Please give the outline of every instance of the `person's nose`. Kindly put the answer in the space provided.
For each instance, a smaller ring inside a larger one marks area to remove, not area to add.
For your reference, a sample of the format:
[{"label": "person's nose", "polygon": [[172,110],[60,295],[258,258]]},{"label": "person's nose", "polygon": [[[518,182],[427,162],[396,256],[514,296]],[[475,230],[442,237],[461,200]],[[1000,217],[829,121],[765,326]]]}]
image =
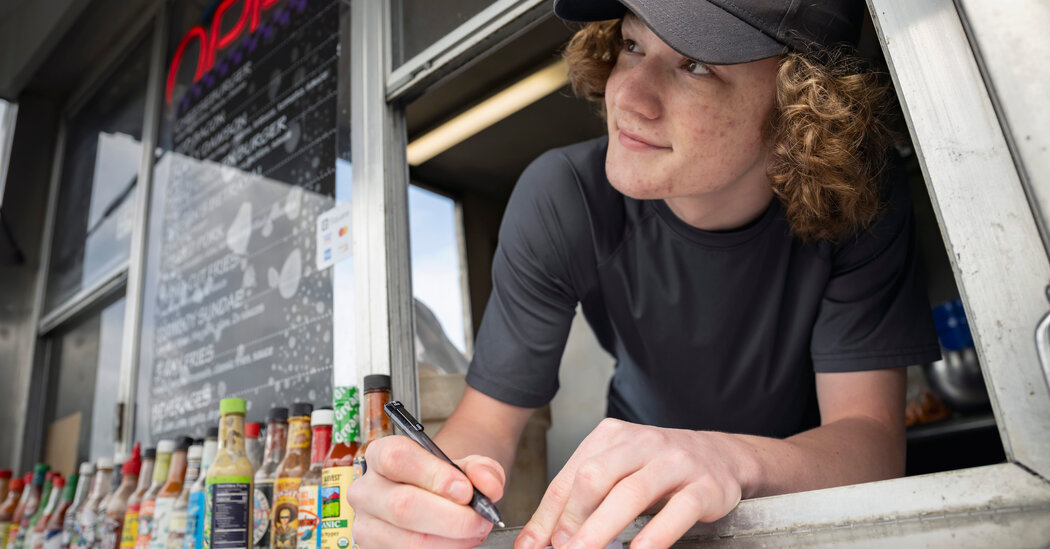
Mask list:
[{"label": "person's nose", "polygon": [[662,84],[663,77],[655,63],[649,63],[647,59],[630,67],[624,69],[614,94],[615,106],[621,110],[631,112],[651,120],[659,118],[662,114],[662,104],[659,93],[659,88]]}]

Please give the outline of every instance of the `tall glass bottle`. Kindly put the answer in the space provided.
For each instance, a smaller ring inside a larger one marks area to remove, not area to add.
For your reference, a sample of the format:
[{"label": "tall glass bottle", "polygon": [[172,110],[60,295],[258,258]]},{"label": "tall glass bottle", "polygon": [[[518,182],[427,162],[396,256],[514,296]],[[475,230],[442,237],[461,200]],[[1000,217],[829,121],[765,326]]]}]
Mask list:
[{"label": "tall glass bottle", "polygon": [[333,444],[325,460],[323,472],[321,497],[322,501],[322,549],[347,549],[352,543],[353,511],[345,497],[353,478],[353,460],[359,448],[360,425],[359,416],[360,405],[357,387],[351,386],[338,386],[333,388],[334,412]]},{"label": "tall glass bottle", "polygon": [[98,505],[105,494],[111,481],[113,470],[112,459],[103,456],[96,463],[96,472],[92,479],[92,486],[86,501],[80,509],[77,518],[79,533],[77,549],[95,549],[99,542],[97,525],[100,520]]},{"label": "tall glass bottle", "polygon": [[24,488],[21,496],[12,515],[11,522],[6,533],[4,545],[0,549],[4,549],[13,548],[22,519],[29,500],[32,496],[33,490],[33,484],[36,476],[35,471],[26,474],[23,478]]},{"label": "tall glass bottle", "polygon": [[151,485],[155,467],[157,451],[152,447],[146,449],[143,453],[143,458],[135,489],[129,497],[125,509],[120,545],[120,549],[133,549],[137,540],[138,528],[138,522],[142,500]]},{"label": "tall glass bottle", "polygon": [[299,489],[302,477],[308,470],[310,462],[310,415],[312,411],[312,404],[299,402],[292,405],[286,454],[277,469],[274,487],[274,504],[271,514],[271,549],[296,549]]},{"label": "tall glass bottle", "polygon": [[8,544],[8,549],[21,549],[24,545],[27,532],[27,526],[29,521],[42,505],[47,503],[41,501],[50,466],[44,463],[38,463],[34,468],[34,474],[29,493],[24,507],[17,523],[13,524]]},{"label": "tall glass bottle", "polygon": [[190,488],[189,498],[187,508],[187,531],[183,546],[184,549],[201,549],[203,544],[204,522],[206,503],[206,475],[215,457],[218,447],[218,427],[210,427],[208,431],[202,453],[201,472],[197,479]]},{"label": "tall glass bottle", "polygon": [[8,536],[12,519],[15,511],[21,499],[22,494],[25,489],[25,480],[22,478],[16,478],[10,482],[8,494],[1,505],[0,503],[0,549],[6,549]]},{"label": "tall glass bottle", "polygon": [[161,440],[157,446],[157,455],[151,485],[143,496],[139,511],[137,533],[134,549],[148,549],[151,536],[157,496],[167,479],[172,459],[172,455],[175,449],[175,442],[171,440]]},{"label": "tall glass bottle", "polygon": [[168,539],[171,513],[176,500],[182,491],[188,464],[188,451],[193,442],[191,437],[181,436],[176,442],[176,448],[172,458],[167,480],[157,493],[149,549],[166,549]]},{"label": "tall glass bottle", "polygon": [[324,460],[331,446],[333,413],[330,406],[313,411],[311,415],[311,427],[312,433],[310,466],[307,472],[303,475],[299,490],[298,506],[297,549],[320,549],[320,493]]},{"label": "tall glass bottle", "polygon": [[78,514],[83,507],[90,492],[90,488],[93,484],[94,464],[87,462],[82,462],[79,468],[79,476],[73,501],[66,513],[63,524],[61,538],[61,547],[66,548],[75,547],[79,544],[80,530],[78,519]]},{"label": "tall glass bottle", "polygon": [[16,541],[16,549],[32,549],[34,541],[36,525],[40,522],[42,516],[49,512],[49,508],[53,509],[58,504],[52,497],[53,487],[56,479],[62,476],[56,472],[50,472],[45,475],[45,480],[41,495],[40,503],[37,508],[36,512],[31,516],[24,516],[20,528],[18,539]]},{"label": "tall glass bottle", "polygon": [[238,398],[225,398],[220,403],[221,416],[218,451],[206,477],[206,508],[204,525],[203,546],[207,549],[244,549],[252,545],[252,466],[246,455],[244,444],[244,417],[246,410],[246,400]]},{"label": "tall glass bottle", "polygon": [[253,519],[254,527],[253,540],[255,549],[270,549],[270,514],[273,504],[273,485],[276,478],[276,470],[285,455],[285,447],[287,442],[288,420],[288,409],[284,407],[274,407],[269,411],[265,439],[264,455],[261,464],[255,473],[254,506],[254,515]]},{"label": "tall glass bottle", "polygon": [[61,502],[61,497],[65,487],[65,480],[60,473],[55,472],[52,477],[52,485],[47,498],[47,505],[40,510],[32,522],[32,530],[27,538],[25,545],[26,549],[42,549],[45,530],[50,517],[59,506]]},{"label": "tall glass bottle", "polygon": [[253,470],[258,471],[264,456],[264,449],[259,437],[261,429],[261,424],[254,422],[246,422],[245,427],[246,431],[245,436],[246,453],[253,467]]},{"label": "tall glass bottle", "polygon": [[366,470],[365,455],[368,445],[375,440],[393,434],[391,421],[384,411],[384,407],[391,399],[391,376],[380,374],[364,376],[364,431],[365,443],[359,448],[354,460],[354,478],[360,478]]},{"label": "tall glass bottle", "polygon": [[128,502],[137,488],[142,462],[140,443],[136,442],[131,455],[123,464],[121,468],[121,482],[116,491],[111,494],[106,504],[100,537],[100,549],[119,549],[123,538],[123,529],[127,511]]},{"label": "tall glass bottle", "polygon": [[[114,472],[112,477],[110,486],[106,494],[100,502],[99,505],[100,520],[104,521],[103,517],[108,507],[108,503],[110,499],[117,491],[122,483],[123,470],[123,466],[126,461],[126,456],[121,453],[114,455]],[[101,532],[100,537],[101,540]]]},{"label": "tall glass bottle", "polygon": [[187,516],[189,493],[193,485],[200,475],[203,443],[203,439],[197,439],[189,448],[187,454],[187,470],[181,493],[174,503],[169,521],[167,545],[165,549],[182,549],[185,540],[188,521]]},{"label": "tall glass bottle", "polygon": [[72,474],[67,481],[62,494],[61,500],[58,506],[51,514],[43,530],[43,535],[40,546],[43,549],[61,549],[63,525],[69,509],[73,502],[77,486],[79,482],[79,474]]}]

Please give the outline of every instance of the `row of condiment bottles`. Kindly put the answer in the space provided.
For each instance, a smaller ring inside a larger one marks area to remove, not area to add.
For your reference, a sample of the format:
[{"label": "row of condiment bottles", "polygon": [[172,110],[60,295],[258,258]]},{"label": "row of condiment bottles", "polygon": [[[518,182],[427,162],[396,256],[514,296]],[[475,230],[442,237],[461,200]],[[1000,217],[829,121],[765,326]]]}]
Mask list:
[{"label": "row of condiment bottles", "polygon": [[360,472],[367,443],[392,432],[382,407],[390,398],[390,376],[378,375],[365,377],[364,444],[359,444],[359,406],[356,386],[334,388],[334,407],[315,410],[307,402],[270,410],[261,460],[250,459],[251,449],[245,446],[244,399],[224,399],[220,404],[221,426],[209,430],[207,439],[195,441],[188,437],[164,441],[142,452],[139,443],[115,476],[113,460],[102,458],[95,464],[85,463],[67,480],[41,463],[24,478],[10,481],[10,490],[0,506],[0,549],[210,549],[244,549],[250,546],[263,549],[346,549],[352,542],[353,513],[345,497],[347,487]]}]

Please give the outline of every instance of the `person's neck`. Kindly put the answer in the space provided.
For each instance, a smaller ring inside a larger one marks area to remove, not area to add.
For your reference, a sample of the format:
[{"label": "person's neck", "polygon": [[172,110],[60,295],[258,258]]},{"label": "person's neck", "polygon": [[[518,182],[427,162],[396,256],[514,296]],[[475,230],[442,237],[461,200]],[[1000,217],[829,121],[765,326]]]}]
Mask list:
[{"label": "person's neck", "polygon": [[773,197],[773,193],[768,181],[744,185],[734,185],[716,192],[668,198],[663,199],[671,211],[684,222],[698,229],[708,231],[728,231],[742,227],[756,219],[766,211]]}]

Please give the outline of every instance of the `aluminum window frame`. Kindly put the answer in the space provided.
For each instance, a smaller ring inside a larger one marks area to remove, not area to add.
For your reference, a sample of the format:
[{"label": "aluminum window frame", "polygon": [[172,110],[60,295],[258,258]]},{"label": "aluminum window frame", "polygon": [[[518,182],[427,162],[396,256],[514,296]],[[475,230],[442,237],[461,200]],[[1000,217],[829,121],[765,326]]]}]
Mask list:
[{"label": "aluminum window frame", "polygon": [[[724,537],[777,532],[808,531],[883,520],[913,520],[921,517],[1024,508],[1047,509],[1050,504],[1050,369],[1042,371],[1032,330],[1047,313],[1046,283],[1050,278],[1050,265],[1015,152],[1007,143],[1016,140],[995,105],[1002,99],[981,75],[982,57],[961,11],[977,3],[970,0],[866,0],[901,103],[971,325],[1008,462],[1003,464],[746,501],[716,524],[697,526],[690,534]],[[498,2],[387,76],[386,105],[355,95],[355,104],[373,106],[384,116],[382,139],[373,140],[390,151],[372,151],[370,158],[354,157],[383,166],[392,175],[404,168],[388,164],[403,150],[404,134],[397,134],[399,117],[403,128],[403,111],[395,106],[420,92],[523,24],[520,17],[534,17],[542,2],[504,0]],[[382,241],[388,254],[398,253],[396,228],[387,226]],[[620,538],[630,540],[649,520],[641,516]],[[389,41],[371,54],[360,52],[354,57],[384,57],[389,64]],[[487,544],[494,547],[513,538],[514,529],[494,535]],[[405,215],[393,201],[375,201],[370,208],[389,208],[392,214]],[[391,330],[384,338],[390,346],[411,344]],[[411,300],[411,293],[386,290],[385,298]],[[355,119],[355,137],[376,137]],[[355,214],[367,207],[355,202]],[[801,513],[811,505],[819,511]]]},{"label": "aluminum window frame", "polygon": [[[50,181],[40,249],[40,263],[36,278],[36,289],[31,313],[34,343],[29,350],[27,360],[41,375],[27,379],[26,394],[45,395],[47,386],[51,383],[51,334],[78,320],[82,314],[124,294],[130,282],[132,258],[118,266],[96,282],[57,304],[49,310],[45,309],[48,278],[63,170],[70,121],[104,84],[124,60],[134,53],[134,48],[157,30],[158,19],[167,11],[167,4],[158,2],[131,25],[129,30],[116,46],[90,70],[82,83],[72,91],[62,108],[52,160]],[[42,398],[28,398],[26,404],[26,413],[21,426],[14,426],[23,433],[14,452],[21,455],[23,463],[32,463],[42,451],[45,436],[42,417],[48,403]],[[143,115],[143,153],[152,152],[156,142],[147,141],[147,126],[150,122],[150,104],[148,96]],[[140,165],[138,184],[140,198],[152,175],[143,171]],[[137,215],[132,230],[132,244],[147,227]],[[121,387],[126,383],[129,370],[135,364],[125,364],[123,353],[120,368]],[[115,451],[125,451],[121,441],[126,436],[114,433]],[[130,300],[125,300],[125,339],[128,328]],[[126,426],[128,422],[126,405],[119,415]],[[155,69],[156,59],[150,58],[150,75]]]}]

